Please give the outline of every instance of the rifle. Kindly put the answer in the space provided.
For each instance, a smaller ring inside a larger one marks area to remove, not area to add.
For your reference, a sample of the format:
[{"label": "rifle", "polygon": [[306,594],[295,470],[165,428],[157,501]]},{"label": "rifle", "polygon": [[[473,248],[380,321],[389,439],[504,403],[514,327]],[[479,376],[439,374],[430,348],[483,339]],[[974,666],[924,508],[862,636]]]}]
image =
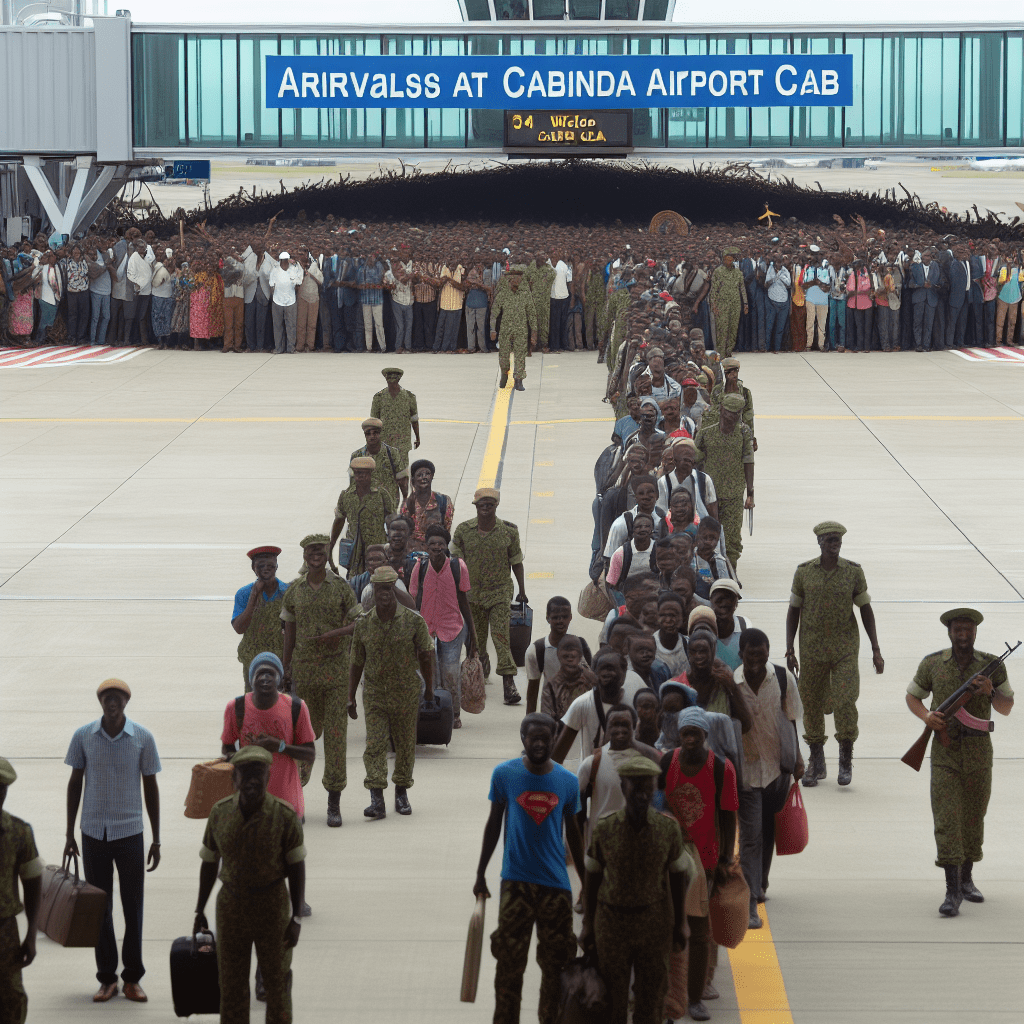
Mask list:
[{"label": "rifle", "polygon": [[[991,673],[1022,645],[1019,641],[1012,649],[1007,641],[1005,645],[1007,649],[1003,654],[993,659],[982,669],[973,675],[935,710],[940,713],[947,716],[951,714],[962,724],[964,735],[970,736],[984,735],[994,731],[994,723],[990,720],[979,719],[965,711],[964,706],[975,693],[972,687],[975,680],[980,676],[990,677]],[[922,735],[906,753],[901,760],[916,771],[920,771],[932,729],[927,725]],[[951,741],[945,728],[938,730],[938,737],[943,746],[948,747]]]}]

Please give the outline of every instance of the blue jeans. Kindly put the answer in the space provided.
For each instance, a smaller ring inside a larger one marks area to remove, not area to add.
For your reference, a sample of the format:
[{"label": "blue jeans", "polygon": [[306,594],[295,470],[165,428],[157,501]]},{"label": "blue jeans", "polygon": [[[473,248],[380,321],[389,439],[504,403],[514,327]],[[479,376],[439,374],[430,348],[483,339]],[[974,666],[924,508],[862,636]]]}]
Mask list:
[{"label": "blue jeans", "polygon": [[438,637],[434,636],[435,650],[435,674],[434,687],[446,690],[452,695],[453,714],[455,718],[459,718],[461,709],[461,675],[460,671],[462,650],[468,636],[468,624],[464,622],[463,628],[456,638],[450,641],[443,641]]},{"label": "blue jeans", "polygon": [[110,294],[102,295],[91,293],[91,312],[89,341],[91,345],[105,344],[110,317]]},{"label": "blue jeans", "polygon": [[393,301],[391,305],[395,326],[395,352],[405,351],[412,352],[412,337],[413,305],[400,303]]},{"label": "blue jeans", "polygon": [[845,299],[837,299],[830,296],[827,328],[828,350],[836,348],[846,348],[846,304]]},{"label": "blue jeans", "polygon": [[752,316],[751,339],[751,350],[766,351],[766,332],[769,302],[765,290],[756,284],[752,288],[750,311]]},{"label": "blue jeans", "polygon": [[788,298],[780,302],[769,299],[767,303],[767,321],[766,330],[768,350],[781,351],[783,338],[790,313],[790,302]]}]

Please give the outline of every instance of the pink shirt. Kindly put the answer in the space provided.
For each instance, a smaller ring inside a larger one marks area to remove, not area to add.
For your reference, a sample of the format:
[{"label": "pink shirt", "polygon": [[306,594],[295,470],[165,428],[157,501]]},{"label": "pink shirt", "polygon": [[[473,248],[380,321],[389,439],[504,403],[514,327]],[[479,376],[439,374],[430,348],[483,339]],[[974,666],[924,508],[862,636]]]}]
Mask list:
[{"label": "pink shirt", "polygon": [[983,301],[987,302],[995,299],[998,291],[998,284],[996,278],[993,273],[995,260],[986,256],[985,265],[985,273],[981,281]]},{"label": "pink shirt", "polygon": [[[313,743],[315,739],[307,706],[303,701],[293,735],[291,715],[292,699],[289,693],[280,694],[276,705],[266,710],[258,709],[253,702],[253,694],[245,695],[245,708],[240,746],[251,745],[259,735],[266,734],[283,740],[290,745]],[[291,805],[300,819],[304,813],[304,802],[297,762],[287,755],[273,752],[273,762],[270,773],[268,791]],[[235,711],[235,701],[231,699],[225,710],[222,743],[230,745],[239,739]]]},{"label": "pink shirt", "polygon": [[872,293],[872,283],[870,274],[865,268],[858,273],[851,273],[847,279],[846,286],[848,296],[847,303],[849,309],[869,309],[873,306]]},{"label": "pink shirt", "polygon": [[[427,624],[430,635],[444,642],[449,642],[455,639],[463,629],[464,621],[459,606],[455,583],[451,570],[450,559],[446,560],[440,572],[435,571],[428,558],[423,583],[423,593],[420,612]],[[466,594],[472,588],[465,561],[459,558],[460,572],[459,590]],[[420,573],[419,567],[415,567],[408,582],[409,594],[415,598],[418,592]]]}]

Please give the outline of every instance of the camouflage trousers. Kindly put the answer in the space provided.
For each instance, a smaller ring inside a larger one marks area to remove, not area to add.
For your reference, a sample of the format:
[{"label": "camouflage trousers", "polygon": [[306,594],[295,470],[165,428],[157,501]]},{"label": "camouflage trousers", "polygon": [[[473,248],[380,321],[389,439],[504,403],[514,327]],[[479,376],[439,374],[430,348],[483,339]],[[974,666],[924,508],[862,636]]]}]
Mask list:
[{"label": "camouflage trousers", "polygon": [[387,691],[382,686],[379,692],[364,681],[363,706],[366,728],[366,746],[363,758],[366,774],[364,785],[366,789],[386,789],[388,784],[387,773],[387,753],[389,735],[395,747],[395,762],[391,781],[397,787],[410,788],[413,784],[413,772],[415,760],[417,722],[419,710],[420,691],[418,686],[406,690],[392,687]]},{"label": "camouflage trousers", "polygon": [[509,675],[514,677],[518,672],[510,648],[510,606],[508,601],[485,607],[470,601],[469,605],[476,633],[478,646],[481,655],[485,654],[489,630],[496,654],[496,672],[502,676]]},{"label": "camouflage trousers", "polygon": [[931,800],[937,853],[936,866],[960,865],[966,860],[976,862],[981,860],[985,816],[990,796],[992,775],[991,768],[966,773],[950,767],[937,766],[933,761],[931,771]]},{"label": "camouflage trousers", "polygon": [[11,916],[0,920],[0,1024],[26,1024],[28,1002],[22,979],[22,970],[20,964],[20,941],[16,916]]},{"label": "camouflage trousers", "polygon": [[284,934],[291,916],[291,905],[286,884],[283,880],[270,889],[256,893],[234,893],[224,886],[219,892],[216,907],[218,973],[221,993],[220,1020],[223,1024],[250,1024],[250,994],[249,983],[252,949],[255,945],[258,964],[267,995],[266,1024],[291,1024],[293,1019],[289,977],[293,951],[284,947]]},{"label": "camouflage trousers", "polygon": [[601,342],[599,325],[601,309],[601,305],[597,302],[586,301],[584,305],[584,328],[586,347],[591,350],[599,348]]},{"label": "camouflage trousers", "polygon": [[742,538],[744,494],[732,498],[719,495],[718,502],[719,517],[723,532],[727,556],[735,569],[738,564],[743,548]]},{"label": "camouflage trousers", "polygon": [[537,348],[542,348],[547,346],[549,341],[550,317],[550,302],[549,298],[545,297],[538,300],[536,304],[537,322]]},{"label": "camouflage trousers", "polygon": [[859,734],[856,702],[859,695],[859,674],[857,655],[853,654],[836,662],[802,660],[799,682],[799,690],[803,708],[804,740],[809,744],[825,744],[826,738],[824,716],[830,709],[834,712],[835,738],[839,741],[855,742]]},{"label": "camouflage trousers", "polygon": [[519,1024],[523,977],[526,968],[534,925],[537,929],[537,961],[542,973],[538,1014],[540,1024],[556,1024],[559,1014],[561,972],[574,958],[577,944],[573,928],[571,897],[570,891],[519,881],[502,881],[497,930],[491,934],[491,951],[496,960],[494,1024]]},{"label": "camouflage trousers", "polygon": [[730,357],[735,347],[739,323],[742,308],[738,300],[733,304],[719,305],[718,312],[714,317],[715,335],[715,348],[722,360]]},{"label": "camouflage trousers", "polygon": [[502,373],[509,373],[511,357],[514,353],[514,379],[521,380],[526,376],[525,363],[529,338],[527,334],[518,334],[513,335],[503,330],[500,334],[498,342],[499,366]]},{"label": "camouflage trousers", "polygon": [[[345,789],[347,782],[347,689],[337,672],[326,678],[321,665],[315,663],[310,665],[293,664],[292,673],[296,693],[307,705],[313,730],[317,739],[324,737],[324,762],[323,785],[328,792],[339,792]],[[306,786],[311,776],[312,764],[308,762],[298,762],[301,785]]]},{"label": "camouflage trousers", "polygon": [[599,902],[594,924],[596,945],[601,974],[607,987],[609,1011],[605,1019],[608,1024],[626,1024],[629,1000],[631,976],[635,976],[632,1024],[662,1024],[672,948],[672,914],[667,908],[660,913],[653,907],[642,913],[626,913]]}]

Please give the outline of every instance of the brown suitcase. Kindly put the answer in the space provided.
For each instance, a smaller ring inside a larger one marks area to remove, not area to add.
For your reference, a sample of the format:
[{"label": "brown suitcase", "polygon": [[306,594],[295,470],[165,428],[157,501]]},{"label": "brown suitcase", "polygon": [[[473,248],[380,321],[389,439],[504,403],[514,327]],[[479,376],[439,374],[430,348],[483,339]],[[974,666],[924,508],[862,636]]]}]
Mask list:
[{"label": "brown suitcase", "polygon": [[65,857],[61,867],[50,865],[45,868],[42,877],[42,896],[38,925],[50,939],[65,947],[95,947],[99,940],[107,908],[108,894],[103,890],[79,878],[78,857],[73,856],[74,871],[69,870],[70,858]]},{"label": "brown suitcase", "polygon": [[215,760],[194,765],[189,791],[186,797],[184,815],[189,818],[207,818],[214,804],[224,798],[234,794],[233,767],[224,757]]}]

